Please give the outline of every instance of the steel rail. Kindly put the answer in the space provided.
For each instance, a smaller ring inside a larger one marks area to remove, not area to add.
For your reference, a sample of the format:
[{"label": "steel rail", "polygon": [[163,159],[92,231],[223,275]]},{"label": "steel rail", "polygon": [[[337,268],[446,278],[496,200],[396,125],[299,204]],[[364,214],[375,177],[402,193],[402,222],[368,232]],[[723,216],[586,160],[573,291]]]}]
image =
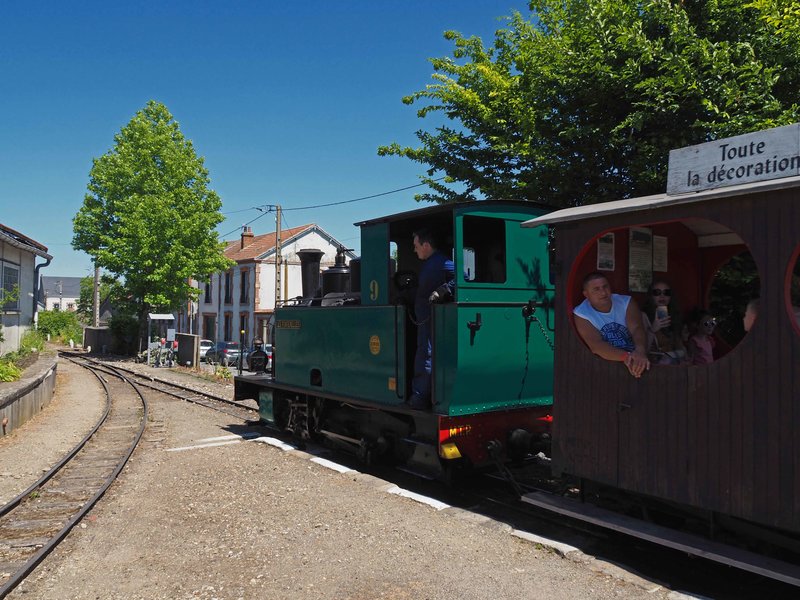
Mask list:
[{"label": "steel rail", "polygon": [[[138,379],[137,383],[142,386],[172,397],[192,403],[225,414],[244,420],[248,420],[247,417],[252,416],[257,413],[257,409],[245,406],[240,403],[206,393],[195,390],[191,388],[163,380],[151,380],[145,375],[132,372],[129,375]],[[233,406],[246,414],[239,413],[216,406],[210,403],[216,402]],[[171,391],[167,388],[173,388],[196,395],[201,396],[201,399],[195,398]],[[153,381],[157,382],[161,387],[158,385],[153,385]],[[141,381],[141,379],[145,379],[150,381]]]},{"label": "steel rail", "polygon": [[[49,480],[56,474],[79,452],[105,421],[109,414],[111,406],[110,392],[106,383],[98,373],[90,370],[98,379],[103,387],[106,395],[106,399],[105,410],[91,431],[70,450],[63,458],[27,489],[4,505],[0,510],[0,517],[5,515],[18,505],[23,500]],[[70,358],[64,357],[77,365],[78,363]]]},{"label": "steel rail", "polygon": [[[147,423],[149,408],[149,403],[135,382],[121,378],[130,385],[139,397],[142,403],[143,409],[138,428],[134,438],[110,475],[106,477],[104,482],[90,498],[84,502],[78,510],[59,531],[52,535],[42,547],[24,562],[22,566],[10,576],[8,580],[0,586],[0,599],[4,598],[24,580],[58,545],[100,499],[117,478],[138,445],[144,432]],[[70,461],[62,461],[61,468],[75,458],[77,451],[70,456]],[[105,389],[108,390],[106,383],[95,373],[103,384]],[[97,431],[97,427],[89,437],[90,439]],[[91,371],[90,367],[80,365]]]},{"label": "steel rail", "polygon": [[178,394],[152,384],[157,383],[168,388],[173,388],[220,403],[233,406],[248,413],[257,413],[257,409],[246,406],[240,402],[219,396],[187,386],[137,372],[137,371],[116,365],[110,365],[102,361],[83,356],[77,355],[82,359],[102,369],[107,369],[124,372],[136,379],[141,386],[190,402],[243,419],[243,415],[224,410],[214,406],[210,406],[197,399]]}]

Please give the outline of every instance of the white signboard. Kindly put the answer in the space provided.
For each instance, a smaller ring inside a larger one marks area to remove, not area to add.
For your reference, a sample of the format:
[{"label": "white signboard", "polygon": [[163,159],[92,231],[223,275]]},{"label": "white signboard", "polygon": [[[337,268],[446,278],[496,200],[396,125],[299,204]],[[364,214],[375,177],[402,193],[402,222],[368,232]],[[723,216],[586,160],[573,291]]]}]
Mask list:
[{"label": "white signboard", "polygon": [[674,195],[752,182],[800,175],[800,123],[742,135],[670,151],[667,194]]}]

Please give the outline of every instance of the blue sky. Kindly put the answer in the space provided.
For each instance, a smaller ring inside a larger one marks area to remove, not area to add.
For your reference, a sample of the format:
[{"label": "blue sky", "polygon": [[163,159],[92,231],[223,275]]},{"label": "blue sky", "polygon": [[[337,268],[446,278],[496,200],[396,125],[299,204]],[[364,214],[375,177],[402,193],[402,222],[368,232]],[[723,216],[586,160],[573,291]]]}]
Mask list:
[{"label": "blue sky", "polygon": [[[448,28],[480,37],[488,44],[513,10],[527,14],[526,2],[519,0],[366,0],[271,2],[220,1],[150,2],[5,2],[0,7],[0,113],[3,123],[0,139],[0,222],[46,245],[55,258],[44,274],[54,276],[84,276],[92,272],[89,256],[71,250],[72,219],[82,204],[92,160],[113,148],[113,137],[150,98],[165,103],[209,169],[213,189],[221,196],[226,220],[218,229],[229,240],[238,237],[238,227],[261,214],[251,207],[278,203],[286,209],[348,200],[418,184],[425,167],[403,158],[377,156],[377,146],[395,141],[415,146],[415,130],[434,126],[430,118],[418,120],[415,107],[404,106],[400,99],[432,82],[429,58],[450,55],[453,47],[442,35]],[[284,228],[315,222],[358,252],[358,231],[352,222],[419,207],[412,199],[417,189],[331,208],[285,212]],[[251,224],[256,235],[274,230],[274,217],[266,216]]]}]

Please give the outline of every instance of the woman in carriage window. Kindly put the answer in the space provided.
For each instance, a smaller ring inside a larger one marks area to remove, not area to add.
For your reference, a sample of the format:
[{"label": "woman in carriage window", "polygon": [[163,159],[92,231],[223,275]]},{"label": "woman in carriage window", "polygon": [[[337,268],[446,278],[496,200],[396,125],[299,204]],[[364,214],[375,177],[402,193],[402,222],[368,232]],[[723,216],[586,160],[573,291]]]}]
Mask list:
[{"label": "woman in carriage window", "polygon": [[668,283],[662,280],[656,280],[649,286],[643,312],[643,322],[648,338],[648,354],[653,364],[668,365],[678,365],[687,363],[687,354],[683,339],[683,326],[680,311],[672,294],[672,288]]}]

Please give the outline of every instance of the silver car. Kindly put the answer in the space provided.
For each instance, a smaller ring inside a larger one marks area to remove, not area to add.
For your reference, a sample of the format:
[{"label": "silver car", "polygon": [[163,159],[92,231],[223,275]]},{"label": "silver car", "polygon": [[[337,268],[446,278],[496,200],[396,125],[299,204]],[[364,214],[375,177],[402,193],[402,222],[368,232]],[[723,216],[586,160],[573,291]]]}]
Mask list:
[{"label": "silver car", "polygon": [[210,340],[205,339],[201,339],[199,347],[199,357],[202,362],[205,358],[207,351],[214,346],[214,342]]},{"label": "silver car", "polygon": [[210,364],[219,364],[225,367],[235,365],[238,361],[240,352],[238,342],[223,341],[217,343],[211,348],[206,351],[206,362]]}]

